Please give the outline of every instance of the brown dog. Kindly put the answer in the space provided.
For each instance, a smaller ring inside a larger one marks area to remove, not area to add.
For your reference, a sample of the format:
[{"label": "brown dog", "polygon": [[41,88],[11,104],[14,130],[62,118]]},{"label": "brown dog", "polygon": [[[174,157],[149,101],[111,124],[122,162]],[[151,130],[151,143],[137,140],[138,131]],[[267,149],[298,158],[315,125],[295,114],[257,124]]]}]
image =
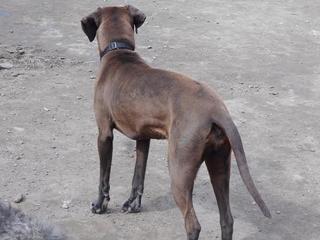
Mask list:
[{"label": "brown dog", "polygon": [[132,212],[140,211],[150,139],[168,139],[169,145],[168,158],[173,196],[184,217],[187,235],[189,240],[195,240],[199,238],[200,228],[193,206],[192,195],[194,180],[198,170],[203,161],[206,163],[216,197],[219,209],[222,235],[222,240],[231,240],[233,231],[233,218],[230,211],[229,200],[230,157],[231,149],[235,156],[243,182],[265,216],[270,217],[270,212],[260,196],[250,175],[240,136],[224,104],[214,91],[203,85],[185,76],[176,73],[153,68],[147,65],[135,51],[134,33],[144,22],[146,17],[141,11],[132,6],[112,7],[99,8],[94,12],[81,20],[82,28],[91,42],[97,37],[101,60],[95,89],[94,106],[96,119],[99,131],[98,142],[98,147],[100,159],[100,179],[98,199],[92,206],[92,212],[101,214],[106,208],[106,204],[109,200],[109,181],[113,144],[113,129],[116,129],[132,139],[136,140],[137,156],[130,198],[123,205],[123,211]]}]

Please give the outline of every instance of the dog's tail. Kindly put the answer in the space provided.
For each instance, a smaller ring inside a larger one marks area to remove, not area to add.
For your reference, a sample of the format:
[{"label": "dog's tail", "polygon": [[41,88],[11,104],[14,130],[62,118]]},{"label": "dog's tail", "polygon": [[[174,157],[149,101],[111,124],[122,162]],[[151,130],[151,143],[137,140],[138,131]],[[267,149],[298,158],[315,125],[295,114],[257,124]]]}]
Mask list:
[{"label": "dog's tail", "polygon": [[223,111],[219,110],[220,114],[216,114],[216,115],[212,117],[214,122],[224,131],[229,140],[232,149],[234,153],[239,171],[242,179],[249,192],[263,213],[265,217],[271,218],[271,214],[268,208],[263,200],[260,195],[254,183],[249,170],[245,154],[243,147],[241,138],[236,126],[235,125],[226,109],[223,109]]}]

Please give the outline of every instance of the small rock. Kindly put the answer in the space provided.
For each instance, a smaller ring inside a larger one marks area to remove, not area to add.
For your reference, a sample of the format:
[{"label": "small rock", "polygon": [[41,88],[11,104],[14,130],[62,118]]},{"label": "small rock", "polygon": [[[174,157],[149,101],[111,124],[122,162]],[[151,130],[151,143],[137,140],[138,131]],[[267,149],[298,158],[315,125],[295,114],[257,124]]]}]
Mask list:
[{"label": "small rock", "polygon": [[15,49],[11,48],[9,48],[8,47],[7,52],[11,54],[15,53]]},{"label": "small rock", "polygon": [[5,63],[0,63],[0,70],[3,69],[10,69],[14,66],[12,64],[8,62],[3,62]]},{"label": "small rock", "polygon": [[147,49],[152,49],[152,46],[148,46]]},{"label": "small rock", "polygon": [[18,194],[14,200],[15,203],[19,203],[23,202],[25,198],[23,194]]},{"label": "small rock", "polygon": [[81,96],[77,96],[77,99],[80,100],[83,98]]},{"label": "small rock", "polygon": [[63,201],[62,208],[67,209],[69,209],[71,201],[69,200],[65,200],[67,201]]},{"label": "small rock", "polygon": [[95,79],[95,76],[91,75],[93,76],[90,76],[90,79]]},{"label": "small rock", "polygon": [[314,30],[312,30],[312,34],[315,36],[320,36],[320,31]]},{"label": "small rock", "polygon": [[17,77],[22,74],[19,73],[14,73],[13,72],[12,77]]},{"label": "small rock", "polygon": [[45,111],[49,111],[51,110],[45,107],[43,108]]},{"label": "small rock", "polygon": [[20,55],[24,55],[25,53],[25,51],[21,49],[22,50],[18,50],[18,52]]},{"label": "small rock", "polygon": [[280,94],[277,92],[271,92],[270,94],[275,96]]},{"label": "small rock", "polygon": [[16,160],[20,160],[22,157],[21,156],[17,156],[16,159]]},{"label": "small rock", "polygon": [[281,213],[278,209],[278,211],[276,211],[276,214],[280,214]]},{"label": "small rock", "polygon": [[18,132],[22,132],[26,129],[19,127],[15,127],[17,126],[13,127],[14,130]]}]

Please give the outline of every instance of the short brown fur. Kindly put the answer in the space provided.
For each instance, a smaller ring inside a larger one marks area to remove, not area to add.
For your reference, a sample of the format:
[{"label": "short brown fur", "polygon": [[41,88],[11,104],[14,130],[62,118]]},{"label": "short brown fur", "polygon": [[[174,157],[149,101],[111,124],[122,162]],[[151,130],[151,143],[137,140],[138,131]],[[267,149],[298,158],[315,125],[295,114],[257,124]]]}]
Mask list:
[{"label": "short brown fur", "polygon": [[[102,57],[96,81],[94,101],[94,110],[99,131],[98,146],[100,161],[100,178],[98,199],[92,206],[93,213],[102,213],[106,208],[109,199],[109,179],[111,166],[113,139],[113,129],[117,129],[130,138],[136,140],[137,150],[136,166],[132,183],[132,189],[130,197],[124,204],[122,209],[126,212],[140,212],[144,183],[144,178],[149,148],[150,139],[167,139],[169,143],[168,158],[172,190],[175,200],[183,215],[188,239],[197,240],[201,229],[196,216],[192,202],[192,192],[195,177],[201,164],[205,161],[212,183],[219,209],[222,236],[222,240],[232,240],[233,220],[230,209],[229,202],[230,152],[234,152],[242,179],[265,216],[270,217],[270,212],[261,198],[251,178],[239,134],[223,102],[213,90],[181,74],[150,67],[144,61],[136,52],[124,49],[119,49],[110,52]],[[123,7],[110,7],[100,8],[81,21],[83,29],[91,42],[97,36],[98,46],[100,53],[111,41],[122,41],[134,47],[134,29],[138,29],[144,22],[145,16],[141,11],[131,5]]]}]

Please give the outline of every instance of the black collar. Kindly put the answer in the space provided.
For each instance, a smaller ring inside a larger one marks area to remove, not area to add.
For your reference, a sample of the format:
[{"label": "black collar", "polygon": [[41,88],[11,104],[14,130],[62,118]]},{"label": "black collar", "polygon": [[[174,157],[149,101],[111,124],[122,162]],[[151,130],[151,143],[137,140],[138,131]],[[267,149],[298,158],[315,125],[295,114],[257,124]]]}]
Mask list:
[{"label": "black collar", "polygon": [[113,41],[111,42],[110,42],[106,48],[100,53],[100,59],[109,52],[114,50],[121,49],[125,49],[132,50],[133,52],[134,48],[131,44],[125,42],[117,41]]}]

